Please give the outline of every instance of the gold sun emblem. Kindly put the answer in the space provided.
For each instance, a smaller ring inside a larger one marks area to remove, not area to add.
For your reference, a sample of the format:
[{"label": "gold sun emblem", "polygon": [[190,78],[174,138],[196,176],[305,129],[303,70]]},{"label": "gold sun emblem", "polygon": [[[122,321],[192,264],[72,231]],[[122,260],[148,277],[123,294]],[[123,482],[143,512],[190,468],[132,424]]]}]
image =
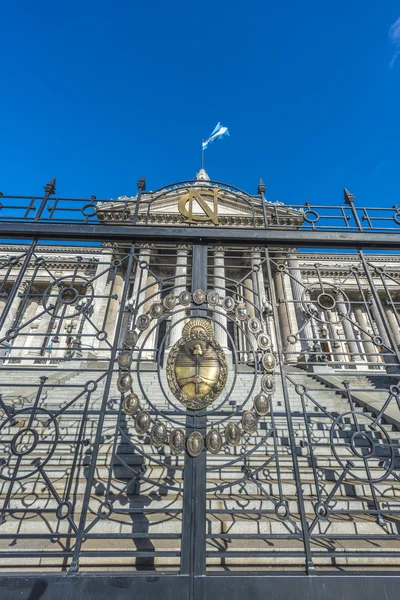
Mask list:
[{"label": "gold sun emblem", "polygon": [[205,319],[196,318],[189,321],[184,327],[182,337],[171,349],[167,363],[167,381],[172,392],[179,401],[188,408],[196,410],[206,407],[218,397],[224,388],[227,380],[228,369],[225,355],[221,347],[213,336],[213,329],[211,323]]}]

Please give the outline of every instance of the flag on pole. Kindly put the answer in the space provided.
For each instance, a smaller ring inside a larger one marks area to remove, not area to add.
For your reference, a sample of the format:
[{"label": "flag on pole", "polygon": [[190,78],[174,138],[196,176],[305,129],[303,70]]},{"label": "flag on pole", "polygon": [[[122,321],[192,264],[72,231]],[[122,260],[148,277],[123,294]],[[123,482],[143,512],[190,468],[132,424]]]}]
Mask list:
[{"label": "flag on pole", "polygon": [[203,152],[207,148],[209,144],[220,138],[230,135],[227,127],[224,126],[223,127],[219,121],[208,139],[202,142],[202,148]]}]

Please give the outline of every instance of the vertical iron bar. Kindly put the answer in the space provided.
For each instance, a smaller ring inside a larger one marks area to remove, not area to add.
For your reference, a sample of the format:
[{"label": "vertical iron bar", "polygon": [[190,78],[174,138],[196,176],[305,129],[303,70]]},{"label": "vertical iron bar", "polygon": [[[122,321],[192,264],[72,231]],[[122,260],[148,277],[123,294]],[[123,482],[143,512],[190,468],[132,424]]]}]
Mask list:
[{"label": "vertical iron bar", "polygon": [[82,508],[74,552],[70,566],[69,573],[73,574],[77,572],[79,568],[79,557],[82,543],[84,536],[86,519],[88,511],[91,494],[92,483],[96,467],[96,463],[101,441],[102,431],[113,374],[114,364],[118,349],[118,341],[124,313],[124,309],[129,283],[133,260],[134,248],[134,244],[132,244],[127,265],[123,290],[121,296],[120,308],[117,321],[113,344],[109,361],[107,377],[105,383],[102,401],[93,449],[90,465],[88,470],[87,481]]},{"label": "vertical iron bar", "polygon": [[294,433],[288,388],[286,379],[282,343],[280,336],[280,331],[278,325],[278,315],[276,307],[276,297],[274,283],[272,276],[271,265],[268,246],[265,250],[268,278],[270,283],[271,295],[272,295],[271,302],[274,320],[274,325],[278,354],[279,365],[287,419],[291,451],[294,471],[299,507],[305,553],[307,574],[312,574],[315,570],[312,559],[311,553],[310,542],[308,534],[308,526],[305,509],[301,482],[300,471],[296,451],[296,441]]},{"label": "vertical iron bar", "polygon": [[49,183],[44,186],[45,194],[40,205],[38,212],[35,217],[33,221],[39,221],[46,206],[48,200],[50,196],[54,194],[56,190],[56,180],[54,177]]},{"label": "vertical iron bar", "polygon": [[[192,457],[187,453],[185,454],[183,496],[182,536],[181,551],[181,574],[189,575],[189,596],[190,600],[198,599],[201,592],[194,578],[204,576],[206,569],[206,455],[205,448],[199,457]],[[208,247],[197,244],[193,246],[192,265],[192,293],[197,289],[207,290],[207,263]],[[200,431],[204,436],[206,427],[206,409],[193,414],[193,411],[187,410],[187,434],[194,430]],[[203,316],[207,305],[203,304],[192,311],[193,316]]]}]

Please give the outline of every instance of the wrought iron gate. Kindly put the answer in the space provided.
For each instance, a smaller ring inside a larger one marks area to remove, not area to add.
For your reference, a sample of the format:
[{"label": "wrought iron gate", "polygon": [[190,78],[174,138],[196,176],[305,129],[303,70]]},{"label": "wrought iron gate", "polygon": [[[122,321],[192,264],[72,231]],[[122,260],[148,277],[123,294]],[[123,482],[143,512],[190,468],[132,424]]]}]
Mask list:
[{"label": "wrought iron gate", "polygon": [[[118,221],[113,223],[113,208],[101,202],[50,198],[53,190],[49,185],[44,198],[3,200],[2,235],[28,240],[1,244],[0,389],[0,553],[5,587],[22,576],[47,571],[50,582],[69,582],[71,595],[82,573],[118,586],[119,576],[136,573],[128,585],[160,585],[166,596],[199,598],[218,593],[222,584],[235,599],[246,589],[265,592],[259,577],[286,572],[296,575],[355,573],[396,569],[399,555],[399,468],[400,262],[397,247],[398,210],[358,209],[347,192],[345,207],[302,207],[300,225],[284,224],[280,208],[267,209],[262,186],[258,196],[247,196],[255,228],[242,230],[151,225],[150,207],[141,196],[118,203]],[[99,205],[109,218],[99,226]],[[253,576],[249,589],[239,576]],[[89,586],[78,593],[99,593]]]}]

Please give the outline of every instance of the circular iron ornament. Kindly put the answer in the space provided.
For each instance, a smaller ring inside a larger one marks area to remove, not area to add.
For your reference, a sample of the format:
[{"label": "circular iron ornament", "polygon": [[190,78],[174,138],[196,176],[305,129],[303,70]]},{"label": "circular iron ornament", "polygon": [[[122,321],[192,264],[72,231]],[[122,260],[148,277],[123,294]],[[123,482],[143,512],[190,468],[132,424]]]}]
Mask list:
[{"label": "circular iron ornament", "polygon": [[184,451],[185,445],[185,434],[184,430],[180,428],[175,428],[171,433],[169,437],[169,446],[172,454],[176,455],[180,454]]},{"label": "circular iron ornament", "polygon": [[[47,464],[55,452],[59,438],[59,429],[57,421],[49,411],[37,406],[34,411],[30,408],[20,410],[5,420],[0,427],[0,439],[5,440],[0,445],[0,451],[3,457],[7,455],[7,460],[3,459],[0,465],[0,479],[8,481],[25,479],[33,475]],[[21,425],[30,422],[29,426],[21,428]]]},{"label": "circular iron ornament", "polygon": [[185,290],[179,294],[179,301],[181,305],[186,306],[190,304],[191,300],[191,293]]},{"label": "circular iron ornament", "polygon": [[251,317],[248,322],[248,327],[250,332],[254,334],[256,334],[260,332],[261,330],[261,324],[259,320],[255,317]]},{"label": "circular iron ornament", "polygon": [[223,308],[228,312],[232,312],[235,308],[235,299],[230,296],[228,296],[223,299],[222,304]]},{"label": "circular iron ornament", "polygon": [[[76,275],[72,279],[72,276],[66,276],[59,279],[55,282],[49,285],[43,294],[42,299],[42,304],[45,310],[56,319],[71,319],[85,313],[92,305],[94,297],[94,291],[91,281],[82,276]],[[73,307],[73,310],[67,312],[62,310],[55,314],[54,309],[58,301],[62,304]]]},{"label": "circular iron ornament", "polygon": [[218,292],[214,291],[212,291],[207,294],[207,301],[210,306],[215,306],[219,304],[219,300],[220,300]]},{"label": "circular iron ornament", "polygon": [[315,506],[314,510],[317,517],[318,518],[322,520],[328,520],[329,516],[329,509],[326,505],[326,504],[322,502],[318,502]]},{"label": "circular iron ornament", "polygon": [[243,304],[239,304],[235,311],[236,317],[239,321],[243,321],[247,320],[248,316],[248,312],[246,306]]},{"label": "circular iron ornament", "polygon": [[151,305],[149,310],[149,314],[151,318],[156,319],[162,316],[164,309],[163,305],[160,303],[156,302]]},{"label": "circular iron ornament", "polygon": [[177,303],[177,300],[173,293],[169,293],[163,300],[163,305],[166,310],[169,311],[173,310]]},{"label": "circular iron ornament", "polygon": [[217,454],[221,451],[222,445],[222,437],[218,430],[212,429],[208,431],[206,438],[206,446],[209,452],[213,454]]},{"label": "circular iron ornament", "polygon": [[193,292],[193,299],[194,303],[199,304],[199,305],[204,303],[206,300],[206,296],[205,292],[201,289],[198,289]]},{"label": "circular iron ornament", "polygon": [[287,337],[287,342],[292,345],[296,344],[296,343],[298,340],[297,336],[293,334],[289,334]]},{"label": "circular iron ornament", "polygon": [[141,331],[143,331],[147,329],[150,323],[150,317],[145,314],[141,314],[143,315],[139,315],[136,321],[136,327]]},{"label": "circular iron ornament", "polygon": [[139,435],[143,435],[147,432],[149,428],[151,423],[151,419],[149,413],[145,411],[141,411],[136,415],[134,426],[136,431]]},{"label": "circular iron ornament", "polygon": [[275,391],[275,383],[274,379],[271,374],[267,374],[262,377],[261,384],[261,386],[264,392],[269,395],[273,394]]},{"label": "circular iron ornament", "polygon": [[269,336],[265,333],[260,333],[257,339],[257,341],[258,345],[261,350],[267,350],[270,348],[271,342]]},{"label": "circular iron ornament", "polygon": [[[313,283],[312,287],[304,288],[301,301],[304,311],[311,317],[317,321],[326,324],[324,313],[318,309],[329,310],[335,310],[335,313],[341,321],[348,317],[351,311],[351,307],[349,299],[344,290],[333,284],[327,281]],[[309,298],[313,294],[315,299]]]},{"label": "circular iron ornament", "polygon": [[262,393],[254,397],[253,404],[254,408],[258,415],[263,416],[264,416],[269,412],[270,406],[270,401],[267,395],[266,395]]},{"label": "circular iron ornament", "polygon": [[241,436],[241,432],[240,428],[237,423],[229,422],[225,428],[225,437],[226,443],[230,446],[236,446],[240,444]]},{"label": "circular iron ornament", "polygon": [[166,443],[167,439],[167,429],[165,425],[161,422],[157,422],[152,427],[150,435],[151,443],[157,447],[161,446]]},{"label": "circular iron ornament", "polygon": [[140,408],[140,401],[138,396],[134,393],[130,393],[124,398],[123,403],[123,409],[126,414],[130,415],[134,415]]},{"label": "circular iron ornament", "polygon": [[400,212],[396,212],[393,217],[393,221],[394,220],[396,224],[400,225]]},{"label": "circular iron ornament", "polygon": [[132,383],[132,376],[127,372],[122,372],[121,374],[120,372],[117,382],[117,386],[118,390],[122,393],[129,391],[131,387]]},{"label": "circular iron ornament", "polygon": [[118,359],[118,363],[120,368],[123,369],[129,369],[130,366],[132,362],[133,357],[131,352],[127,350],[124,350],[119,354]]},{"label": "circular iron ornament", "polygon": [[198,457],[202,453],[204,446],[204,441],[203,437],[200,432],[194,431],[188,436],[186,444],[187,450],[190,456],[194,457]]},{"label": "circular iron ornament", "polygon": [[241,422],[243,430],[247,433],[251,434],[256,432],[258,427],[258,420],[256,415],[251,411],[247,410],[248,411],[244,411],[242,417]]},{"label": "circular iron ornament", "polygon": [[166,371],[169,388],[177,399],[186,407],[193,410],[204,408],[213,402],[221,393],[226,385],[228,374],[228,367],[224,351],[215,339],[205,333],[199,325],[199,329],[192,328],[189,335],[183,336],[172,348],[168,357]]},{"label": "circular iron ornament", "polygon": [[324,292],[320,294],[319,294],[317,298],[317,303],[320,308],[325,310],[330,310],[335,308],[336,304],[336,299],[331,294]]},{"label": "circular iron ornament", "polygon": [[319,220],[319,216],[317,212],[313,210],[307,209],[303,214],[304,220],[311,224],[315,223]]},{"label": "circular iron ornament", "polygon": [[274,356],[270,353],[265,353],[262,358],[262,362],[264,367],[267,372],[271,372],[275,369],[276,365],[276,361]]},{"label": "circular iron ornament", "polygon": [[131,330],[127,332],[124,342],[124,347],[130,349],[134,348],[136,344],[138,339],[138,335],[136,331],[132,330]]},{"label": "circular iron ornament", "polygon": [[[380,423],[376,423],[376,418],[366,413],[355,411],[349,411],[338,416],[332,424],[330,432],[330,445],[336,459],[345,471],[354,458],[363,460],[365,467],[361,467],[356,470],[348,470],[349,474],[357,480],[367,483],[378,483],[384,481],[391,473],[394,467],[395,451],[392,441],[384,428]],[[383,447],[388,451],[383,463],[381,452]],[[356,423],[358,430],[354,432],[354,423]],[[377,432],[381,433],[381,439],[377,438]],[[348,437],[344,437],[347,432]]]}]

